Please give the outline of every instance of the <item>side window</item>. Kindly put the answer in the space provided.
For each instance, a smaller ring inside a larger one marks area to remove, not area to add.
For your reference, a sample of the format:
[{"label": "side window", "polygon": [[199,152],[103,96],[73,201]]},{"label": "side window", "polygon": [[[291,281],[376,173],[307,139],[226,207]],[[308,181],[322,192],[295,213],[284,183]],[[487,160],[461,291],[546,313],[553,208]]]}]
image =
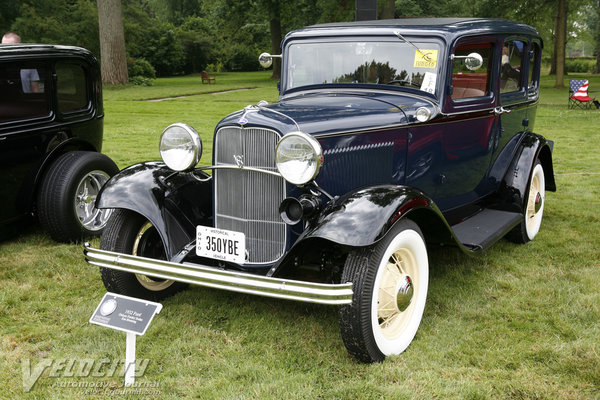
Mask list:
[{"label": "side window", "polygon": [[508,41],[505,41],[502,50],[500,84],[500,93],[512,92],[521,90],[521,67],[523,64],[523,52],[526,47],[525,42],[518,40],[512,40]]},{"label": "side window", "polygon": [[541,57],[541,51],[539,43],[533,42],[531,50],[529,55],[530,59],[529,62],[528,85],[528,89],[536,89],[539,85],[539,73]]},{"label": "side window", "polygon": [[48,97],[45,92],[46,90],[49,76],[47,67],[45,65],[36,63],[9,63],[0,65],[0,122],[40,117],[49,115],[50,111]]},{"label": "side window", "polygon": [[86,109],[89,103],[89,99],[86,81],[86,77],[84,69],[79,64],[65,63],[57,63],[56,67],[57,85],[58,107],[59,112],[64,113]]},{"label": "side window", "polygon": [[456,58],[453,60],[452,73],[452,100],[486,96],[490,94],[490,82],[491,66],[493,43],[474,43],[466,45],[458,45],[454,53],[455,56],[466,56],[471,53],[475,52],[481,55],[483,59],[482,67],[474,71],[470,70],[466,67],[464,58]]}]

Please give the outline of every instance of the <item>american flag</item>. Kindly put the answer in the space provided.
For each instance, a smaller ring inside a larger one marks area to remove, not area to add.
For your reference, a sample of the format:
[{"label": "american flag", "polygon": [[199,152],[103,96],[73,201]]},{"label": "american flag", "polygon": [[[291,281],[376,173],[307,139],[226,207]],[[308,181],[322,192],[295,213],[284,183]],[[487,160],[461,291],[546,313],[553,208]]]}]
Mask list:
[{"label": "american flag", "polygon": [[588,79],[584,80],[570,80],[570,89],[573,94],[571,97],[573,99],[585,102],[594,100],[594,98],[590,98],[587,93],[588,89]]}]

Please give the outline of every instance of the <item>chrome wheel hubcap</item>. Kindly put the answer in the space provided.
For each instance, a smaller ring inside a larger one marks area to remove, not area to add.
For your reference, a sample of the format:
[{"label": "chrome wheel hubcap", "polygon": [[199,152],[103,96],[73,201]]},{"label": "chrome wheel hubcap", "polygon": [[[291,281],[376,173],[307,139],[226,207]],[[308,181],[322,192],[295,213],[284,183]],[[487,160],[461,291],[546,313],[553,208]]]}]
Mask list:
[{"label": "chrome wheel hubcap", "polygon": [[98,170],[94,170],[85,175],[79,183],[76,190],[74,204],[75,212],[80,223],[84,228],[90,231],[97,231],[103,229],[113,211],[109,209],[103,210],[95,208],[95,201],[103,185],[108,181],[110,177],[106,172]]},{"label": "chrome wheel hubcap", "polygon": [[399,281],[399,285],[396,296],[397,307],[399,312],[403,312],[409,306],[413,296],[414,290],[411,279],[408,275],[404,275]]}]

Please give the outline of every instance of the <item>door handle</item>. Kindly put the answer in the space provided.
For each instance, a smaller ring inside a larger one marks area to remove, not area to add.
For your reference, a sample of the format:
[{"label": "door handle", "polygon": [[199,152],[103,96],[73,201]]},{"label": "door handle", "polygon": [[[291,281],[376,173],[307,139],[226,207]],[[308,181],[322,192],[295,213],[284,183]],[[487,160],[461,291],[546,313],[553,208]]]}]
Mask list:
[{"label": "door handle", "polygon": [[501,107],[495,107],[494,110],[493,110],[496,115],[500,115],[506,113],[508,113],[507,114],[512,112],[512,110],[508,109],[506,109],[500,106]]}]

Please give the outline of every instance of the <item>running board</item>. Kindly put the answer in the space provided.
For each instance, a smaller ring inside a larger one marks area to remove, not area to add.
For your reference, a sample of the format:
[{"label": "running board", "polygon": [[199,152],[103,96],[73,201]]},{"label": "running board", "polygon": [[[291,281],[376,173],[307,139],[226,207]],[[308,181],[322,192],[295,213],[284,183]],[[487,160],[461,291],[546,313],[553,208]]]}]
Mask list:
[{"label": "running board", "polygon": [[352,283],[336,284],[326,284],[276,278],[257,275],[241,272],[216,269],[212,267],[189,263],[180,264],[168,261],[135,256],[126,254],[92,248],[89,243],[84,243],[84,254],[87,262],[98,267],[111,269],[150,276],[161,279],[166,279],[213,288],[237,292],[276,298],[331,305],[350,304],[353,296]]},{"label": "running board", "polygon": [[523,214],[519,213],[490,209],[483,209],[483,210],[462,222],[451,227],[459,241],[467,248],[484,250],[488,248],[512,229],[519,224],[523,217]]}]

